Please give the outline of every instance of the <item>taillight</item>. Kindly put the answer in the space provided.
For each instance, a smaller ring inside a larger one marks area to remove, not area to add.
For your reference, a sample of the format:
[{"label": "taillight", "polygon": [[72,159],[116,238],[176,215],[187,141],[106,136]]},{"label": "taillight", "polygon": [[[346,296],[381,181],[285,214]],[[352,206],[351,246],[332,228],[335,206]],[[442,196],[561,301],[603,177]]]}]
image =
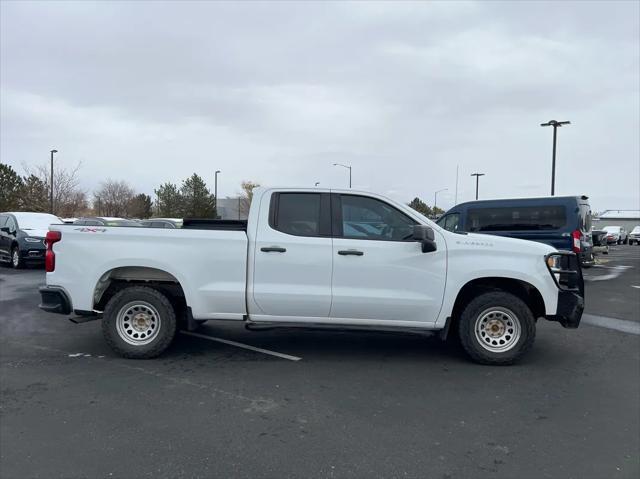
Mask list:
[{"label": "taillight", "polygon": [[572,248],[573,252],[578,253],[581,251],[581,239],[582,235],[580,230],[576,230],[572,232],[573,243]]},{"label": "taillight", "polygon": [[61,240],[61,231],[48,231],[45,238],[46,249],[45,258],[45,268],[46,272],[53,272],[55,269],[55,254],[53,250],[53,244]]}]

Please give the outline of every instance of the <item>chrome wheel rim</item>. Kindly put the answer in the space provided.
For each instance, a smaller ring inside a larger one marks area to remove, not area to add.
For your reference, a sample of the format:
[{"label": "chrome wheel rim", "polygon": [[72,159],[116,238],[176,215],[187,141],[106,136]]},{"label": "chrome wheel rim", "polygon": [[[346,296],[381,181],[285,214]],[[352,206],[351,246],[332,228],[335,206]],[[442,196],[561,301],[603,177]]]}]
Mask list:
[{"label": "chrome wheel rim", "polygon": [[12,263],[14,267],[17,267],[19,264],[19,253],[18,249],[14,249],[12,256]]},{"label": "chrome wheel rim", "polygon": [[521,334],[521,327],[520,322],[516,315],[509,309],[501,307],[491,307],[480,313],[475,323],[475,335],[478,342],[482,347],[488,351],[496,353],[500,353],[508,351],[514,347],[519,341]]},{"label": "chrome wheel rim", "polygon": [[154,306],[147,302],[143,301],[134,301],[126,304],[119,310],[116,320],[116,326],[118,334],[125,342],[132,345],[139,346],[148,344],[154,340],[159,333],[161,321],[159,313]]}]

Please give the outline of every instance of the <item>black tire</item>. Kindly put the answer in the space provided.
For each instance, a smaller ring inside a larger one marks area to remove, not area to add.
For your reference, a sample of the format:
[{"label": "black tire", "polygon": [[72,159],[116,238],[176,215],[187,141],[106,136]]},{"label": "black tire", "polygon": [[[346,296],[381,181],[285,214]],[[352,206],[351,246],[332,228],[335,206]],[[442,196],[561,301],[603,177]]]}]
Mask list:
[{"label": "black tire", "polygon": [[20,254],[20,252],[19,247],[16,245],[12,247],[11,252],[11,256],[10,260],[11,266],[15,269],[22,269],[24,266],[24,262]]},{"label": "black tire", "polygon": [[[102,331],[106,341],[115,352],[124,357],[134,359],[145,359],[157,357],[167,349],[176,334],[177,322],[174,308],[166,296],[157,290],[149,287],[139,286],[131,286],[120,291],[108,301],[104,310],[102,324]],[[151,324],[156,313],[158,317],[155,320],[156,328],[148,329],[149,333],[145,331],[139,333],[132,323],[138,315],[131,317],[124,313],[137,307],[142,309],[142,320]],[[153,339],[145,344],[140,344],[146,340],[143,334],[147,333]],[[141,335],[138,340],[132,337],[137,334]],[[123,318],[118,326],[120,313]],[[140,302],[136,307],[135,302]]]},{"label": "black tire", "polygon": [[[529,307],[518,297],[510,293],[502,291],[490,291],[477,296],[466,305],[459,319],[459,336],[463,347],[472,360],[480,364],[497,365],[509,365],[521,358],[532,346],[535,340],[536,330],[536,321]],[[487,342],[496,342],[495,346],[488,344],[484,346],[478,338],[483,332],[476,333],[476,323],[489,324],[493,321],[505,327],[503,338],[493,338],[485,334],[484,338]],[[507,347],[510,341],[514,342],[507,350],[497,352],[490,349]],[[501,346],[497,341],[504,341],[506,346]],[[519,326],[519,338],[515,332]],[[494,313],[498,319],[491,319]],[[511,330],[512,335],[508,336]]]}]

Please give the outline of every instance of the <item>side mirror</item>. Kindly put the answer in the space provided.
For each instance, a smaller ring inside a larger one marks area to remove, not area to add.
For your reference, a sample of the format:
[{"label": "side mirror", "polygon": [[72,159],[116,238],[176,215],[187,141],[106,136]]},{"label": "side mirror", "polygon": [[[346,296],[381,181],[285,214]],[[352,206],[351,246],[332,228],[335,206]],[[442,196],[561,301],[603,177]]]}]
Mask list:
[{"label": "side mirror", "polygon": [[8,234],[10,233],[9,228],[10,227],[2,227],[1,229],[0,227],[0,231],[1,231]]},{"label": "side mirror", "polygon": [[424,225],[414,225],[413,230],[413,239],[417,241],[421,242],[422,248],[422,253],[432,252],[437,250],[437,246],[435,240],[435,235],[433,230],[431,227]]}]

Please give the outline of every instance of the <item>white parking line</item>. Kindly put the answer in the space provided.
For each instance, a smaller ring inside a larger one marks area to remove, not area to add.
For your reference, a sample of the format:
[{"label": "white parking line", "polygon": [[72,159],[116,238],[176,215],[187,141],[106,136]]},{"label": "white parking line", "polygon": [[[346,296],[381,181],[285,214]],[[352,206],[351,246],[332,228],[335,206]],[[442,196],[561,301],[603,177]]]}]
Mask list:
[{"label": "white parking line", "polygon": [[277,352],[264,349],[241,343],[233,341],[220,338],[212,337],[207,335],[186,331],[179,331],[183,334],[213,341],[218,342],[261,353],[274,356],[285,359],[293,361],[298,361],[302,359],[302,358]]},{"label": "white parking line", "polygon": [[632,321],[618,319],[588,314],[583,314],[582,319],[583,323],[591,325],[615,330],[632,334],[640,335],[640,323]]},{"label": "white parking line", "polygon": [[620,265],[622,266],[600,266],[604,268],[611,270],[609,274],[589,276],[585,275],[584,279],[587,281],[604,281],[614,279],[621,275],[623,271],[624,271],[632,267],[630,266],[626,266]]}]

